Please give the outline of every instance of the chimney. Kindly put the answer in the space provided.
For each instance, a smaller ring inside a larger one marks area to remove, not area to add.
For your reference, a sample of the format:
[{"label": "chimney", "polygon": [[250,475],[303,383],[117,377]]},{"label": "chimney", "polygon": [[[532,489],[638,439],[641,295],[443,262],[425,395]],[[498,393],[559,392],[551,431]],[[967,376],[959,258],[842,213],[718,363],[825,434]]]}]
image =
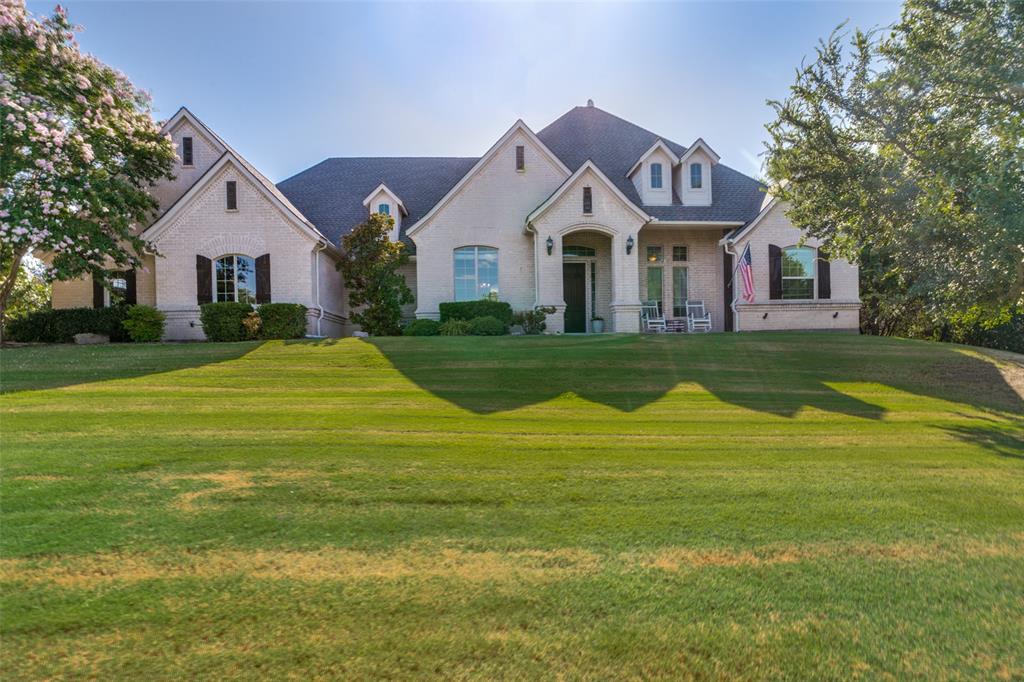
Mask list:
[{"label": "chimney", "polygon": [[588,99],[587,102],[587,107],[592,108],[594,107],[594,102],[592,99]]}]

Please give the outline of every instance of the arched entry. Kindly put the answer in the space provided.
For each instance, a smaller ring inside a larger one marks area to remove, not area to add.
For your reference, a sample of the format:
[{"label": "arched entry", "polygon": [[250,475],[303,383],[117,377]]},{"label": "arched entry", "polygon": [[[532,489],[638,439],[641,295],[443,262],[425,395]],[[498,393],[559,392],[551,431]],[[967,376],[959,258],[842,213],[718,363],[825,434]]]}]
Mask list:
[{"label": "arched entry", "polygon": [[564,332],[569,333],[587,333],[609,329],[604,322],[610,318],[610,307],[612,293],[611,236],[595,230],[583,229],[562,235],[562,293],[565,304],[564,317]]}]

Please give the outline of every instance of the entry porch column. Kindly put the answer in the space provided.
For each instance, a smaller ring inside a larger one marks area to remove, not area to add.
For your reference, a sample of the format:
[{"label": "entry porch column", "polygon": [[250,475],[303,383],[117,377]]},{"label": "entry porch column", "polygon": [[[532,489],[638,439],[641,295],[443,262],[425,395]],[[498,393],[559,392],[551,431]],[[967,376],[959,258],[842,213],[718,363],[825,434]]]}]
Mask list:
[{"label": "entry porch column", "polygon": [[[641,308],[639,280],[638,236],[633,234],[618,233],[612,236],[612,289],[613,293],[611,306],[612,316],[612,331],[619,333],[638,333],[640,329],[640,314]],[[627,254],[627,244],[631,236],[633,241],[631,252]]]}]

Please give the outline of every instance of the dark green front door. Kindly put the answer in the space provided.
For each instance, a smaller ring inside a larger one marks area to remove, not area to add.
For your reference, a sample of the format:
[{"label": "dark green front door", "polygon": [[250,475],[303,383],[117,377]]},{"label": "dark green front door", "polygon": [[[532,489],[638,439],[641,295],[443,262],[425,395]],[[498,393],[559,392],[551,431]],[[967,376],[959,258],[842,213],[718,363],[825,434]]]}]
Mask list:
[{"label": "dark green front door", "polygon": [[566,305],[564,325],[566,333],[586,333],[586,263],[563,263],[563,294]]}]

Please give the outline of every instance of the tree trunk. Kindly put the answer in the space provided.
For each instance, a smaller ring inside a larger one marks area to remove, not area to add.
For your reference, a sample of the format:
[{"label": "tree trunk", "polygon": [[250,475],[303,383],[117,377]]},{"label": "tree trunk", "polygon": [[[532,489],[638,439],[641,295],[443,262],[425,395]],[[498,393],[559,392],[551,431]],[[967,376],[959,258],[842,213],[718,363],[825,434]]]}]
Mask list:
[{"label": "tree trunk", "polygon": [[13,290],[18,275],[20,271],[22,261],[28,250],[22,250],[15,253],[6,277],[0,287],[0,345],[5,341],[3,336],[4,330],[5,314],[8,300]]}]

